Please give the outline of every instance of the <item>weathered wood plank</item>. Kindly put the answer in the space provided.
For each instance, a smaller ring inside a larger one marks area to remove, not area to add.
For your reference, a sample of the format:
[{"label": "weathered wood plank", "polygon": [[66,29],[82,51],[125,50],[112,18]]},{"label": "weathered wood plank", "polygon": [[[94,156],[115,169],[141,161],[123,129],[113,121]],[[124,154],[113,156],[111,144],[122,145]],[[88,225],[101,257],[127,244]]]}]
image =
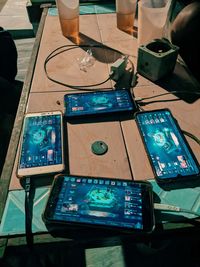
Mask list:
[{"label": "weathered wood plank", "polygon": [[31,56],[35,40],[35,38],[27,38],[25,39],[21,39],[15,40],[15,42],[18,54],[18,72],[16,78],[16,80],[23,81],[25,80],[26,75],[30,61]]}]

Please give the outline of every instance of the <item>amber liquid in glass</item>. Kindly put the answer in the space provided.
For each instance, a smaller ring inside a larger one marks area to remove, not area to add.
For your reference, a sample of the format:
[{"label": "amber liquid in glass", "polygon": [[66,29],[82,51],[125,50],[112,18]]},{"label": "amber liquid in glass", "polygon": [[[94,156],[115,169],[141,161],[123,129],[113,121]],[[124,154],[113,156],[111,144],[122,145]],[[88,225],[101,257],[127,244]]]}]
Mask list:
[{"label": "amber liquid in glass", "polygon": [[77,17],[73,19],[64,19],[60,18],[60,22],[63,35],[66,37],[78,38],[79,34],[79,17]]},{"label": "amber liquid in glass", "polygon": [[130,34],[133,33],[133,29],[134,19],[133,13],[129,14],[125,14],[117,13],[117,28]]}]

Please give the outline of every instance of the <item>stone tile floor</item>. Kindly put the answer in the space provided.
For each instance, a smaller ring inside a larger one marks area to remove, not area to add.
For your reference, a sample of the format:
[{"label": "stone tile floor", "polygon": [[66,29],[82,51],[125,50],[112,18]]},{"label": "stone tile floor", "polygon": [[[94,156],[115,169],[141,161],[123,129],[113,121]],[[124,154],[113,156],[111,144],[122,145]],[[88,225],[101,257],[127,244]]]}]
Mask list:
[{"label": "stone tile floor", "polygon": [[25,29],[32,29],[32,26],[30,22],[29,23],[28,15],[26,9],[27,0],[0,0],[0,25],[4,28],[8,30]]}]

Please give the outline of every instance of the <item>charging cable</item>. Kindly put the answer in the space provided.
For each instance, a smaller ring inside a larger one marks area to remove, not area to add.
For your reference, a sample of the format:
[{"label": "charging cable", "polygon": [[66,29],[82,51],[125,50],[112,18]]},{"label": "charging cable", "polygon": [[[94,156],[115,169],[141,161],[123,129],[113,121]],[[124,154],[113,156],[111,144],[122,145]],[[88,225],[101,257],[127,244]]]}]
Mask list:
[{"label": "charging cable", "polygon": [[31,247],[33,246],[33,242],[32,225],[32,208],[31,199],[31,178],[29,177],[25,177],[25,224],[26,238],[27,244],[30,248]]},{"label": "charging cable", "polygon": [[154,208],[155,210],[159,210],[169,212],[181,212],[191,214],[197,217],[200,217],[200,213],[190,210],[181,208],[182,207],[167,204],[155,203],[154,204]]},{"label": "charging cable", "polygon": [[[125,71],[127,66],[127,63],[130,62],[132,71],[132,76],[134,76],[134,67],[133,63],[129,58],[129,57],[118,50],[108,47],[104,45],[65,45],[57,48],[50,53],[45,60],[44,65],[44,70],[46,75],[48,79],[60,85],[62,85],[68,87],[72,89],[90,91],[88,90],[96,91],[97,89],[93,89],[90,87],[95,87],[103,84],[110,80],[118,81]],[[51,76],[48,71],[47,68],[48,63],[54,58],[60,54],[61,54],[77,48],[90,48],[90,49],[94,48],[107,49],[119,55],[121,55],[121,57],[112,64],[110,69],[110,73],[108,77],[103,81],[95,84],[79,85],[71,85],[63,82],[52,77]],[[103,89],[98,89],[99,90],[103,90],[106,88],[101,88]],[[131,83],[129,87],[132,87]],[[111,89],[113,88],[108,88]]]}]

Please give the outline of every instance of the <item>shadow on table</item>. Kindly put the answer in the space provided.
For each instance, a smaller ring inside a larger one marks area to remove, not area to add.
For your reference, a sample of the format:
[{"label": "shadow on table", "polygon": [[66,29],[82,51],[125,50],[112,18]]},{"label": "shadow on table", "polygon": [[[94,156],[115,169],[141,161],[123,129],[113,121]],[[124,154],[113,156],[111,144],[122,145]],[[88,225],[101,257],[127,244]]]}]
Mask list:
[{"label": "shadow on table", "polygon": [[82,33],[79,33],[79,36],[78,45],[76,40],[72,38],[68,38],[75,44],[73,45],[81,46],[79,47],[85,51],[86,51],[91,48],[93,57],[98,61],[104,63],[112,63],[122,56],[122,54],[121,52],[116,50],[101,43],[89,37]]},{"label": "shadow on table", "polygon": [[159,187],[166,191],[176,190],[176,189],[193,188],[200,187],[200,175],[192,177],[192,176],[188,178],[186,177],[182,177],[176,180],[166,183],[158,183]]},{"label": "shadow on table", "polygon": [[[146,240],[139,240],[138,242],[134,242],[130,240],[125,240],[125,242],[122,242],[123,254],[126,267],[138,266],[147,267],[169,267],[184,267],[188,266],[193,267],[197,267],[200,262],[199,251],[200,239],[195,231],[199,231],[200,222],[186,218],[181,214],[159,211],[161,210],[156,210],[155,213],[156,224],[156,228],[151,238]],[[181,227],[179,230],[179,225],[185,224],[189,223],[191,226],[195,226],[197,230],[193,231],[184,231]],[[175,225],[171,229],[165,230],[164,222],[170,222]],[[160,199],[158,195],[154,193],[154,202],[160,203]]]},{"label": "shadow on table", "polygon": [[[184,101],[188,103],[192,103],[199,99],[200,97],[200,86],[199,82],[195,79],[188,69],[181,64],[177,62],[173,73],[167,76],[156,82],[156,84],[168,91],[171,92],[179,98]],[[173,92],[176,91],[175,93]]]},{"label": "shadow on table", "polygon": [[86,116],[69,119],[69,118],[67,119],[68,123],[73,124],[97,123],[108,122],[114,122],[112,121],[120,122],[133,119],[134,117],[134,112],[127,114],[98,114]]},{"label": "shadow on table", "polygon": [[124,266],[129,267],[138,266],[147,267],[188,267],[186,266],[194,267],[198,267],[200,262],[199,251],[200,240],[199,237],[190,236],[182,234],[178,237],[174,236],[159,238],[159,237],[153,241],[144,243],[133,243],[127,242],[123,244],[123,254],[125,262]]},{"label": "shadow on table", "polygon": [[[111,64],[115,62],[120,58],[126,56],[122,52],[111,47],[105,45],[81,33],[79,35],[79,40],[78,45],[86,52],[89,48],[92,52],[92,56],[98,61],[102,63],[109,64]],[[134,67],[133,64],[129,59],[129,63],[127,68],[120,79],[116,84],[115,86],[118,88],[129,88],[130,86],[131,81],[132,77],[132,72],[134,71]],[[69,39],[76,45],[78,43],[72,38]]]},{"label": "shadow on table", "polygon": [[0,266],[3,267],[44,267],[67,267],[65,266],[74,267],[86,267],[85,256],[85,250],[82,246],[74,245],[70,242],[55,242],[53,243],[35,244],[33,249],[30,249],[26,246],[13,246],[7,247],[4,256],[4,258],[0,260]]},{"label": "shadow on table", "polygon": [[[200,98],[200,85],[198,81],[194,77],[187,67],[182,64],[177,62],[173,73],[155,82],[156,84],[175,95],[182,100],[188,103],[192,103]],[[100,46],[98,47],[94,47],[91,49],[94,58],[99,61],[103,63],[108,63],[112,64],[119,58],[123,56],[123,53],[114,49],[110,47],[105,46],[91,38],[81,33],[80,32],[79,39],[79,45],[83,45],[82,49],[86,51],[89,49],[89,46]],[[126,75],[122,77],[116,86],[119,88],[129,88],[130,82],[130,69],[128,69]],[[76,40],[71,39],[70,40],[76,44]],[[177,99],[173,100],[177,102]]]}]

